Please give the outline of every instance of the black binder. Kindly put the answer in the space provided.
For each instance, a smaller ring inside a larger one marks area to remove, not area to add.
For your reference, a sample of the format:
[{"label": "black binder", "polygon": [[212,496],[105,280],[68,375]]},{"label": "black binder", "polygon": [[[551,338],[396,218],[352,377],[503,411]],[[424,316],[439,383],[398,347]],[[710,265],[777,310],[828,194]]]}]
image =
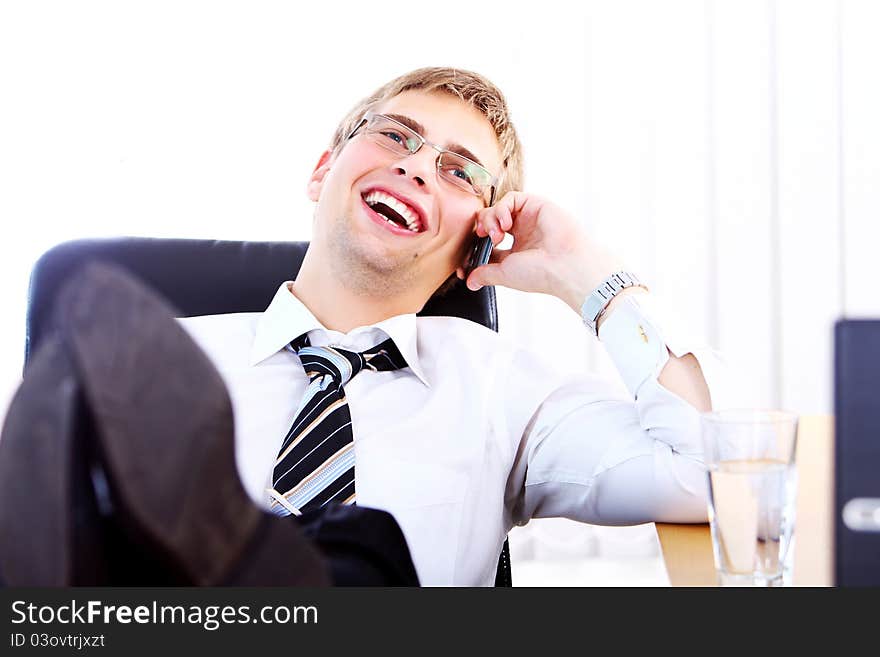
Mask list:
[{"label": "black binder", "polygon": [[839,320],[835,326],[835,380],[834,384],[835,428],[835,582],[837,586],[880,586],[880,320]]}]

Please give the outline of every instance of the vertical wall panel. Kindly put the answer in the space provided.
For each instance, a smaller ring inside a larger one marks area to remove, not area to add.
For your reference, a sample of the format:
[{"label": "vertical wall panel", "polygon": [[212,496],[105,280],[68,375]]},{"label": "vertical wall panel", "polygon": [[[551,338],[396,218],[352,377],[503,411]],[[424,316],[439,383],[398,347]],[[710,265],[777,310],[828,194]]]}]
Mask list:
[{"label": "vertical wall panel", "polygon": [[[584,8],[553,2],[546,5],[541,12],[529,11],[529,21],[512,20],[507,33],[513,57],[506,70],[510,85],[503,78],[497,81],[508,97],[514,121],[523,144],[525,167],[525,191],[550,199],[582,222],[586,222],[586,173],[584,153],[588,147],[584,117],[587,113],[585,99],[586,53]],[[593,339],[586,333],[578,316],[561,301],[553,297],[497,288],[500,331],[507,336],[532,346],[545,343],[549,334],[565,345],[570,357],[559,366],[579,372],[589,365]],[[535,35],[542,35],[543,47],[535,49]]]},{"label": "vertical wall panel", "polygon": [[648,161],[652,168],[653,192],[651,219],[656,252],[654,278],[655,292],[670,316],[696,341],[704,343],[713,341],[714,318],[710,316],[714,271],[712,254],[713,230],[709,223],[712,218],[709,203],[711,169],[707,151],[709,82],[705,4],[682,0],[647,4],[644,19],[649,26],[650,39],[641,49],[645,74],[645,103],[641,106],[642,120],[653,129],[649,139],[652,147]]},{"label": "vertical wall panel", "polygon": [[700,342],[711,342],[714,323],[711,308],[713,294],[710,217],[707,196],[708,69],[705,6],[701,3],[677,1],[673,2],[622,2],[593,4],[589,35],[591,59],[589,70],[591,217],[596,235],[619,254],[647,281],[659,303],[676,325],[670,327],[675,333],[687,332]]},{"label": "vertical wall panel", "polygon": [[[653,127],[646,120],[646,53],[650,50],[651,32],[644,12],[646,3],[628,0],[621,2],[596,2],[589,6],[587,38],[588,47],[587,85],[587,150],[585,154],[589,178],[588,229],[598,241],[621,257],[630,268],[652,281],[656,272],[654,265],[653,182]],[[615,368],[601,346],[593,345],[594,371],[610,376],[617,376]]]},{"label": "vertical wall panel", "polygon": [[772,259],[777,255],[772,251],[770,46],[769,13],[768,0],[750,0],[736,3],[714,0],[709,15],[712,55],[712,129],[710,134],[714,185],[714,219],[716,223],[717,303],[719,338],[718,344],[737,383],[731,386],[729,404],[742,405],[779,406],[781,394],[781,384],[774,354],[774,292]]},{"label": "vertical wall panel", "polygon": [[[682,1],[661,3],[631,2],[595,3],[591,8],[589,85],[589,153],[591,227],[599,240],[620,255],[648,283],[660,303],[680,325],[703,341],[709,338],[710,317],[708,307],[710,284],[706,203],[706,112],[707,84],[705,18],[702,4]],[[601,352],[598,357],[600,369],[613,369]]]},{"label": "vertical wall panel", "polygon": [[784,407],[803,413],[829,412],[831,405],[831,381],[832,323],[841,314],[839,239],[839,163],[837,81],[837,3],[830,0],[781,0],[776,7],[777,96],[778,202],[781,292],[780,304],[781,366],[785,385],[782,401]]},{"label": "vertical wall panel", "polygon": [[873,0],[846,0],[842,5],[841,35],[842,39],[841,54],[842,161],[843,259],[845,312],[850,316],[880,317],[880,256],[880,128],[880,73],[878,67],[880,52],[877,35],[880,30],[880,4]]}]

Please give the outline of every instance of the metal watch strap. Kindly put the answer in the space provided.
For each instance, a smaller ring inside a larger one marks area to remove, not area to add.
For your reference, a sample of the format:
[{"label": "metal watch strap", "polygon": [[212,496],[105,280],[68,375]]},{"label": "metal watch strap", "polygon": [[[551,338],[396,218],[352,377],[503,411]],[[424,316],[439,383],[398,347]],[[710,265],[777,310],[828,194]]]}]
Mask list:
[{"label": "metal watch strap", "polygon": [[624,289],[631,287],[638,286],[646,288],[634,274],[623,271],[612,274],[595,289],[586,299],[581,308],[581,315],[585,325],[598,337],[598,321],[602,316],[611,300]]}]

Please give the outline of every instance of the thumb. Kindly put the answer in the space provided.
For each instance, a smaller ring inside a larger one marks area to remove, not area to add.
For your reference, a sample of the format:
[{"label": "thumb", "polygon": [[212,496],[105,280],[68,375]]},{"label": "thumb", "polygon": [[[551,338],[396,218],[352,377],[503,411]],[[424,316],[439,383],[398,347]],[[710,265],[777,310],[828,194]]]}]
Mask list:
[{"label": "thumb", "polygon": [[479,267],[474,270],[467,279],[467,286],[470,290],[475,291],[486,285],[495,285],[500,284],[503,278],[500,264],[490,263]]}]

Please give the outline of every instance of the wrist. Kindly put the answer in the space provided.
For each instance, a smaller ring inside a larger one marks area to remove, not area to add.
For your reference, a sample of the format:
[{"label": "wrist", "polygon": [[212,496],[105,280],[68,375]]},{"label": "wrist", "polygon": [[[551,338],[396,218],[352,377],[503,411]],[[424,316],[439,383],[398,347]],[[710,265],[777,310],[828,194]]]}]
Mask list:
[{"label": "wrist", "polygon": [[584,301],[606,280],[615,272],[623,270],[621,266],[610,265],[598,271],[592,270],[571,272],[569,276],[562,278],[561,291],[557,296],[562,300],[580,316],[582,312]]},{"label": "wrist", "polygon": [[564,302],[580,316],[584,302],[589,295],[612,274],[625,269],[622,261],[616,256],[588,238],[581,236],[575,240],[575,244],[566,256],[557,260],[557,276],[559,293],[555,295]]},{"label": "wrist", "polygon": [[580,316],[583,303],[587,297],[595,289],[596,285],[582,281],[567,281],[562,285],[563,290],[561,294],[557,295],[561,300]]},{"label": "wrist", "polygon": [[600,323],[610,311],[612,304],[623,293],[636,287],[647,289],[635,274],[625,271],[616,271],[604,279],[584,300],[580,309],[580,314],[585,325],[598,337]]}]

